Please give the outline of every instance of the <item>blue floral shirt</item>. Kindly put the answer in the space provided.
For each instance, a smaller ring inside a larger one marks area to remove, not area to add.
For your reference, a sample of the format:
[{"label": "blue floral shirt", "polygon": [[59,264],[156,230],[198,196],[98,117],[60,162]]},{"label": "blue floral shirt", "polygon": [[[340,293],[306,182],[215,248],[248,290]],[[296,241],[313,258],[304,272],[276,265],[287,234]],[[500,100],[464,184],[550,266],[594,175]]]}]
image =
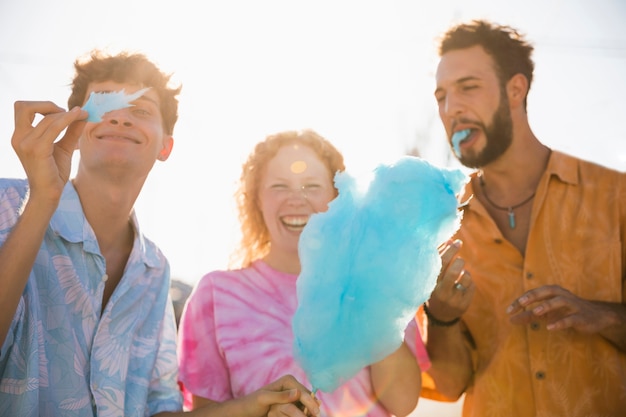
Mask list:
[{"label": "blue floral shirt", "polygon": [[[148,416],[159,412],[181,410],[181,397],[177,384],[176,331],[172,305],[169,296],[169,264],[158,248],[141,234],[134,214],[131,218],[136,232],[134,244],[123,276],[103,312],[102,299],[106,277],[105,260],[100,252],[94,232],[84,216],[78,196],[73,186],[68,182],[58,208],[52,218],[6,338],[0,350],[0,416]],[[28,191],[27,180],[0,179],[0,246],[4,242],[17,220]]]}]

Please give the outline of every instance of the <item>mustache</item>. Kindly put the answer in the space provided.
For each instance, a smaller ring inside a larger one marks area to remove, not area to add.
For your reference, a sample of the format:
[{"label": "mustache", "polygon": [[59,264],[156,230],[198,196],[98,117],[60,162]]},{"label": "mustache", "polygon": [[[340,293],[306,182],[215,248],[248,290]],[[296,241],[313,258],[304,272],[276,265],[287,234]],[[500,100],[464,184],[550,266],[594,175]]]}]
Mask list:
[{"label": "mustache", "polygon": [[462,118],[460,118],[453,120],[451,127],[453,132],[459,124],[470,125],[478,127],[482,129],[485,129],[485,125],[481,122],[461,117]]}]

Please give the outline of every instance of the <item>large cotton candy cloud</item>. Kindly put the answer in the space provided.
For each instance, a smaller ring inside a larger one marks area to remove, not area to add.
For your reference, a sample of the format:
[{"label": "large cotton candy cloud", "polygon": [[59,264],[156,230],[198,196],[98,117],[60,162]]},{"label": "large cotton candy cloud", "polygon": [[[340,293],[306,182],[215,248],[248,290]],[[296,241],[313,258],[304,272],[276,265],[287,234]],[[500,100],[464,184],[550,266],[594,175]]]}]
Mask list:
[{"label": "large cotton candy cloud", "polygon": [[401,345],[406,327],[421,304],[428,299],[435,285],[441,266],[437,247],[451,236],[459,226],[460,217],[456,195],[468,178],[460,170],[439,168],[417,157],[403,157],[393,164],[377,166],[369,185],[362,190],[357,179],[344,172],[334,178],[340,195],[331,202],[327,211],[313,215],[300,237],[299,250],[302,269],[297,281],[298,306],[293,321],[295,358],[305,371],[314,389],[331,392],[363,368],[386,357]]},{"label": "large cotton candy cloud", "polygon": [[141,89],[132,94],[126,94],[124,90],[113,92],[91,92],[90,96],[82,109],[88,112],[87,122],[100,122],[104,114],[111,111],[134,106],[130,103],[142,96],[150,87]]}]

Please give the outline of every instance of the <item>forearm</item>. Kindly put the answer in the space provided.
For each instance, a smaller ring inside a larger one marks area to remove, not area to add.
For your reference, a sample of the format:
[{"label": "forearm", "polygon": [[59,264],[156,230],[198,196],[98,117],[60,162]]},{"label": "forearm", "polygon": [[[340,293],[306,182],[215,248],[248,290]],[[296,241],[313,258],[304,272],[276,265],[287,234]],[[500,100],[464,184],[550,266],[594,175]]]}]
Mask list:
[{"label": "forearm", "polygon": [[194,411],[187,413],[161,413],[157,416],[174,416],[185,415],[199,417],[219,417],[226,416],[249,417],[277,416],[306,417],[303,409],[308,410],[308,416],[317,416],[320,412],[318,403],[310,391],[291,375],[285,375],[277,380],[247,395],[222,402],[215,402],[198,397],[194,397]]},{"label": "forearm", "polygon": [[0,249],[0,292],[0,341],[4,342],[20,299],[31,271],[54,209],[30,200],[27,204],[22,214],[8,237]]},{"label": "forearm", "polygon": [[392,414],[398,416],[405,416],[411,413],[417,405],[421,388],[421,371],[415,357],[406,344],[404,342],[400,348],[386,358],[372,365],[371,366],[371,378],[374,391],[383,406]]},{"label": "forearm", "polygon": [[212,417],[235,416],[240,416],[244,417],[249,415],[245,412],[244,400],[240,399],[234,399],[224,402],[211,402],[211,403],[186,412],[181,411],[177,412],[165,412],[157,414],[153,417],[176,417],[180,416],[191,417]]},{"label": "forearm", "polygon": [[473,374],[471,355],[469,350],[466,345],[465,338],[462,332],[461,322],[448,327],[436,326],[430,323],[427,325],[426,338],[426,346],[431,362],[431,366],[427,372],[432,378],[435,383],[437,391],[446,397],[452,399],[456,399],[460,397],[469,384]]}]

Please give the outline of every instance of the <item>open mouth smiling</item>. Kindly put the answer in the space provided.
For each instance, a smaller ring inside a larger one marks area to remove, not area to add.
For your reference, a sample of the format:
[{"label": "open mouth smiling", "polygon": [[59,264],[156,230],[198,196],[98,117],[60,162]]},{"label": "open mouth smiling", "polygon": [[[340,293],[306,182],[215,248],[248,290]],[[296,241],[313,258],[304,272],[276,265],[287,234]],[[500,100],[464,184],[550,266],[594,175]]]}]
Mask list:
[{"label": "open mouth smiling", "polygon": [[280,220],[284,226],[290,229],[295,230],[301,230],[305,227],[309,220],[309,216],[283,216]]}]

